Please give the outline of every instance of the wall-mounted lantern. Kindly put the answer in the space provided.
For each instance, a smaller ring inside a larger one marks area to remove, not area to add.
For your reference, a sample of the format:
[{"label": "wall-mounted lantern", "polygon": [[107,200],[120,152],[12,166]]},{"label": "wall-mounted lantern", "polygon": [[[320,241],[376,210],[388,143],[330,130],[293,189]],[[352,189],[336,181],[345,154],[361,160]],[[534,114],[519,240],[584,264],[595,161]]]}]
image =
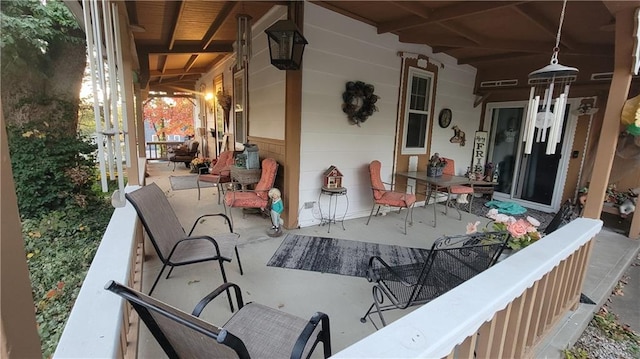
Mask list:
[{"label": "wall-mounted lantern", "polygon": [[264,31],[268,35],[269,48],[270,52],[271,64],[281,70],[296,70],[300,69],[304,48],[308,43],[292,20],[279,20]]}]

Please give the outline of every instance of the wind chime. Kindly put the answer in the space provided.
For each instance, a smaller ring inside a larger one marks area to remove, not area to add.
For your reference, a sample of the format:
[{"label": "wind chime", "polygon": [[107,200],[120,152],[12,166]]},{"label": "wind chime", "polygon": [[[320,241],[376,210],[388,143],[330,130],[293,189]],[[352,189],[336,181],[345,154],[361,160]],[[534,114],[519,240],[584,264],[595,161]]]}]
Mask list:
[{"label": "wind chime", "polygon": [[529,74],[529,83],[531,87],[527,113],[526,117],[524,139],[525,145],[524,154],[531,154],[533,142],[547,142],[545,154],[555,154],[556,146],[560,143],[564,121],[565,112],[570,86],[577,78],[578,68],[563,66],[558,62],[558,58],[561,30],[564,18],[567,0],[564,0],[555,44],[550,64]]},{"label": "wind chime", "polygon": [[237,27],[236,50],[236,71],[244,68],[246,63],[248,63],[252,55],[252,51],[251,44],[252,40],[251,27],[251,16],[244,14],[237,14]]}]

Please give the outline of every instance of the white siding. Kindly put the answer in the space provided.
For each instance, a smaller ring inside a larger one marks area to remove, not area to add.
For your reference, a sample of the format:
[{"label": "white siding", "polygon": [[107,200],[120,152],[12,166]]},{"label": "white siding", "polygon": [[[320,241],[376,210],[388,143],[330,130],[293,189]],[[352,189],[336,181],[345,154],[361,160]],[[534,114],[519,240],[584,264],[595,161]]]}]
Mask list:
[{"label": "white siding", "polygon": [[286,19],[286,7],[277,6],[252,27],[252,38],[253,56],[248,67],[249,71],[248,83],[249,135],[280,140],[284,140],[285,124],[285,78],[286,72],[279,70],[270,64],[270,58],[267,37],[264,30],[276,21],[282,19]]},{"label": "white siding", "polygon": [[[473,108],[473,88],[476,70],[468,66],[458,66],[453,58],[443,55],[433,55],[429,47],[400,43],[395,35],[387,34],[378,35],[375,28],[305,1],[305,17],[304,36],[310,42],[305,49],[303,68],[303,84],[300,193],[300,204],[317,200],[322,182],[322,174],[330,165],[334,165],[344,174],[343,185],[348,188],[349,204],[347,218],[368,216],[372,204],[367,165],[375,158],[383,163],[382,175],[384,181],[390,181],[393,167],[401,60],[397,55],[398,50],[423,54],[443,63],[444,68],[440,68],[436,92],[434,137],[431,152],[438,152],[455,160],[458,174],[463,174],[471,159],[471,151],[474,133],[478,126],[481,108]],[[347,81],[362,81],[375,86],[375,92],[380,98],[376,104],[379,110],[359,127],[350,124],[341,109],[343,92]],[[299,223],[302,227],[319,223],[317,210],[300,209]],[[437,114],[444,107],[451,108],[453,115],[452,126],[442,130],[437,124]],[[464,147],[448,142],[453,135],[451,128],[455,124],[466,133],[467,143]],[[338,215],[344,213],[346,201],[338,200]]]}]

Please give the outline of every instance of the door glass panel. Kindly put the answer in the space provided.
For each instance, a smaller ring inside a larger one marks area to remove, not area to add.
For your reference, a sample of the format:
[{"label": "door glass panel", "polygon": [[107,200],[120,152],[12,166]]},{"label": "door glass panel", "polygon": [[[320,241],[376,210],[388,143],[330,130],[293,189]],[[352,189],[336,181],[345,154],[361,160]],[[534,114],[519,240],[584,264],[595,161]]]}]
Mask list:
[{"label": "door glass panel", "polygon": [[523,144],[522,134],[524,123],[524,107],[496,108],[492,110],[491,151],[490,161],[495,165],[498,176],[498,183],[495,190],[508,195],[511,198],[524,200],[545,205],[552,205],[554,191],[557,185],[557,179],[564,139],[568,121],[569,106],[567,106],[560,142],[556,146],[556,153],[552,155],[546,155],[547,142],[534,142],[541,130],[536,128],[533,136],[534,141],[530,155],[524,155],[522,150]]},{"label": "door glass panel", "polygon": [[494,190],[500,192],[510,194],[513,188],[515,171],[516,159],[520,137],[524,108],[500,108],[493,110],[492,118],[492,155],[490,160],[494,165],[498,174],[498,184]]},{"label": "door glass panel", "polygon": [[[547,142],[533,142],[531,154],[523,156],[520,166],[520,174],[515,197],[542,204],[551,205],[555,186],[558,169],[561,157],[562,147],[566,129],[567,120],[569,109],[567,108],[565,112],[564,126],[563,126],[560,143],[557,144],[555,154],[550,155],[546,155],[546,150]],[[542,129],[536,128],[534,134],[534,139],[536,139]]]}]

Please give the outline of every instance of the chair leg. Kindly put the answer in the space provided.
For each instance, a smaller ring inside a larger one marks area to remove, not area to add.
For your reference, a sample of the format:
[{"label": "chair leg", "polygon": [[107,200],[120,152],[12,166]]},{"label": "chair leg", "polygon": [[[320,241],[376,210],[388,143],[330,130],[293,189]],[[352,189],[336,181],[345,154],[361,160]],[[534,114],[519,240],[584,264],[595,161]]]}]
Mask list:
[{"label": "chair leg", "polygon": [[221,203],[221,198],[223,194],[224,196],[224,189],[221,190],[221,188],[223,184],[219,183],[217,183],[216,186],[218,195],[218,199],[217,200],[219,206]]},{"label": "chair leg", "polygon": [[200,188],[199,181],[200,183],[199,179],[196,179],[198,194],[198,200],[200,200],[201,193],[200,192]]},{"label": "chair leg", "polygon": [[374,204],[371,211],[367,221],[366,224],[367,225],[368,225],[371,217],[376,206],[375,202]]},{"label": "chair leg", "polygon": [[161,276],[167,265],[168,264],[164,263],[162,268],[160,272],[158,274],[148,294],[150,296],[151,296]]},{"label": "chair leg", "polygon": [[235,253],[237,258],[240,274],[243,275],[243,270],[240,259],[238,249],[237,251],[237,246],[235,249]]},{"label": "chair leg", "polygon": [[470,193],[470,197],[471,197],[469,201],[468,208],[468,213],[471,213],[472,215],[472,206],[473,200],[475,196],[474,194],[476,193],[472,193],[471,195]]},{"label": "chair leg", "polygon": [[370,314],[372,309],[374,308],[375,304],[375,302],[371,304],[371,305],[367,311],[360,319],[361,323],[366,323],[367,319],[367,318]]},{"label": "chair leg", "polygon": [[[222,259],[220,259],[218,260],[222,276],[223,280],[223,283],[227,283],[227,279],[226,274],[224,268],[224,263]],[[229,289],[228,287],[226,290],[229,303],[232,314],[234,311],[234,307],[232,301],[231,293]]]}]

